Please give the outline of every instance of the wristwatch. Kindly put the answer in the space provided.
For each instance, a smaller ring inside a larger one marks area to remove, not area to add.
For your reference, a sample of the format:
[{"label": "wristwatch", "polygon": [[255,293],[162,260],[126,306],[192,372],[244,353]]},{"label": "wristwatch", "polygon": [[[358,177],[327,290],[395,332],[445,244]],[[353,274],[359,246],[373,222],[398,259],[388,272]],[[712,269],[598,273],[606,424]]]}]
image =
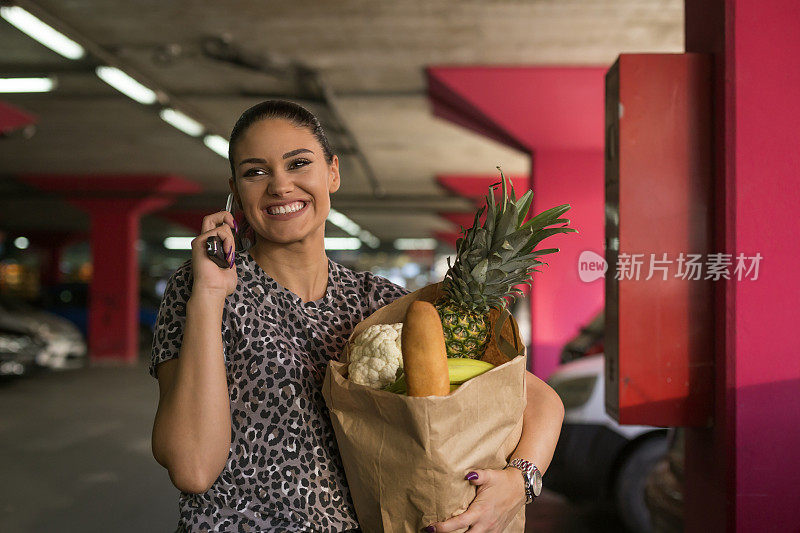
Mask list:
[{"label": "wristwatch", "polygon": [[525,484],[525,490],[527,499],[526,504],[531,503],[534,499],[540,495],[542,488],[542,475],[538,468],[532,463],[526,460],[519,458],[515,458],[507,464],[505,468],[512,467],[516,468],[522,471]]}]

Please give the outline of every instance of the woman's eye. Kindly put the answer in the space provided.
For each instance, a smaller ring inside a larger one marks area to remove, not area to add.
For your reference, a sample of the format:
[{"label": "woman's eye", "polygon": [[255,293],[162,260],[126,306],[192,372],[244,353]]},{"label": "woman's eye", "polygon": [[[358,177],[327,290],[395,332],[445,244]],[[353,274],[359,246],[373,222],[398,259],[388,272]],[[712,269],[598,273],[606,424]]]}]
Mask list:
[{"label": "woman's eye", "polygon": [[[262,169],[258,168],[251,168],[243,173],[243,177],[257,177],[265,175],[265,173]],[[306,166],[312,162],[306,159],[298,159],[290,162],[290,169],[299,168]]]}]

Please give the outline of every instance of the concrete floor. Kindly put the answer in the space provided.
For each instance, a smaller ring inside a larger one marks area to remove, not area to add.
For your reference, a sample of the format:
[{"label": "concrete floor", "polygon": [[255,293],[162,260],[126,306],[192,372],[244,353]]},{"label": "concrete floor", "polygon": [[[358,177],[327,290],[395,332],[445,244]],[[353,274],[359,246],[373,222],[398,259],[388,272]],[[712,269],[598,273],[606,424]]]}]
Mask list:
[{"label": "concrete floor", "polygon": [[[172,532],[177,522],[178,491],[171,484],[166,472],[151,456],[150,437],[157,400],[157,382],[149,376],[143,364],[132,366],[97,366],[65,372],[41,372],[35,375],[0,382],[0,528],[5,533],[74,532],[89,533]],[[528,507],[528,531],[542,533],[622,532],[622,527],[610,511],[597,505],[575,507],[555,493],[545,491],[539,499]]]}]

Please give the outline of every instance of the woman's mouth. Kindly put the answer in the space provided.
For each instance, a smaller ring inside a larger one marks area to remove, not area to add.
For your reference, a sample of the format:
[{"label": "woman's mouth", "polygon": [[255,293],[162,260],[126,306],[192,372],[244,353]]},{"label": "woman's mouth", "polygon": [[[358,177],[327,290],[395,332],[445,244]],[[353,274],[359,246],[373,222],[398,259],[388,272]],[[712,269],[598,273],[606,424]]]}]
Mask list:
[{"label": "woman's mouth", "polygon": [[263,211],[269,218],[279,220],[285,220],[299,216],[304,212],[309,203],[306,201],[296,201],[288,204],[284,204],[277,206],[271,206],[263,210]]}]

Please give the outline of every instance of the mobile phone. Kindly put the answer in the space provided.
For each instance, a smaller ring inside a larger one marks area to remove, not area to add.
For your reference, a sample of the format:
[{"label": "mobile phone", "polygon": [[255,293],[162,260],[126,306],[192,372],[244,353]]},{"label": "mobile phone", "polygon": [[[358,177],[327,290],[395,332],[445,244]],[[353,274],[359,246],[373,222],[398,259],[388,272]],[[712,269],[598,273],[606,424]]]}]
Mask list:
[{"label": "mobile phone", "polygon": [[[226,258],[223,244],[221,239],[217,236],[211,236],[206,241],[206,252],[208,257],[221,268],[231,268],[230,264]],[[233,204],[233,195],[231,192],[227,198],[225,210],[233,214],[232,210]]]}]

